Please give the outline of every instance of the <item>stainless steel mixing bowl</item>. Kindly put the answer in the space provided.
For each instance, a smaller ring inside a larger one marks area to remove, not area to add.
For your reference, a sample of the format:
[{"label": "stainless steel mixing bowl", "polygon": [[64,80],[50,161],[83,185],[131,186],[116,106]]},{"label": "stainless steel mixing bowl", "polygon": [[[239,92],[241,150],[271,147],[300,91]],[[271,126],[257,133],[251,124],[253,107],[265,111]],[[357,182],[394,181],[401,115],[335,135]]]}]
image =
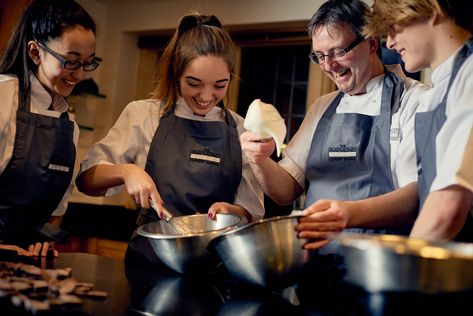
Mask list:
[{"label": "stainless steel mixing bowl", "polygon": [[307,241],[298,238],[295,229],[299,216],[292,215],[270,218],[249,224],[237,229],[221,234],[210,242],[209,249],[218,253],[226,268],[234,277],[255,285],[277,289],[285,288],[295,283],[304,269],[310,262],[313,255],[312,251],[302,249],[303,244]]},{"label": "stainless steel mixing bowl", "polygon": [[401,236],[391,235],[346,234],[333,241],[340,243],[340,251],[343,256],[347,271],[346,280],[359,286],[370,292],[405,292],[403,291],[434,293],[473,290],[473,244],[442,241],[434,242],[418,239],[414,239]]},{"label": "stainless steel mixing bowl", "polygon": [[[146,224],[138,227],[137,232],[140,235],[148,239],[153,249],[162,262],[175,271],[182,273],[189,273],[205,271],[217,258],[207,251],[208,242],[221,233],[241,226],[247,223],[246,217],[230,214],[217,214],[216,220],[209,220],[206,213],[186,216],[174,217],[171,224],[163,220]],[[191,225],[192,229],[199,232],[194,233],[180,234],[173,228],[173,224],[187,227]]]}]

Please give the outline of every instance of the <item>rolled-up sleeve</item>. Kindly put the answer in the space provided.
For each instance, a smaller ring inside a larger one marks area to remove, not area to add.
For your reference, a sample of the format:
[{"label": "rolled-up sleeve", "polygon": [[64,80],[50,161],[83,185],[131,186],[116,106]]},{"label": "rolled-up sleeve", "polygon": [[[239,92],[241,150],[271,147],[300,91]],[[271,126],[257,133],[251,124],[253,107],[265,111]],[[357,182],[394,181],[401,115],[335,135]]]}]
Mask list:
[{"label": "rolled-up sleeve", "polygon": [[322,96],[315,101],[308,110],[300,127],[283,151],[283,158],[278,164],[285,169],[299,184],[304,190],[305,186],[305,177],[307,160],[313,137],[319,121],[324,112],[338,93],[336,90],[335,92]]},{"label": "rolled-up sleeve", "polygon": [[[83,172],[97,165],[104,164],[118,164],[133,163],[140,167],[144,168],[152,139],[157,127],[159,119],[159,107],[156,102],[145,100],[131,102],[127,105],[114,125],[103,139],[96,143],[90,148],[81,164],[79,175]],[[106,196],[109,196],[119,192],[123,187],[123,185],[107,189]]]},{"label": "rolled-up sleeve", "polygon": [[[254,175],[250,163],[242,150],[242,175],[239,187],[238,186],[236,197],[234,203],[243,207],[252,215],[252,221],[256,221],[262,219],[265,213],[264,206],[264,193],[259,183]],[[237,123],[238,134],[241,135],[245,130],[243,126],[244,119],[238,115],[232,112],[233,117]]]}]

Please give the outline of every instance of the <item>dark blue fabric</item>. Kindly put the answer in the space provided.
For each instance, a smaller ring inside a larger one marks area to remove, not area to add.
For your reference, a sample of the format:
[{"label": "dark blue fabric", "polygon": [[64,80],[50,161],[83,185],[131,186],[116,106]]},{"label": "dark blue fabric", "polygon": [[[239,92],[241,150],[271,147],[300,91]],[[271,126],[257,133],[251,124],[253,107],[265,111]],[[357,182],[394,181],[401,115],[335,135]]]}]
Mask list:
[{"label": "dark blue fabric", "polygon": [[[459,70],[465,61],[473,53],[473,39],[470,39],[460,50],[455,58],[452,73],[447,88],[447,92],[441,102],[433,111],[416,113],[415,122],[415,137],[418,172],[418,184],[419,190],[420,208],[422,207],[430,191],[431,186],[437,174],[436,161],[436,137],[446,120],[446,105],[449,92]],[[464,241],[473,241],[473,219],[471,215],[468,215],[467,222],[459,234],[456,239]]]},{"label": "dark blue fabric", "polygon": [[[241,180],[242,168],[242,154],[236,124],[230,113],[225,109],[226,122],[210,121],[197,121],[176,117],[173,109],[166,114],[161,119],[150,148],[145,169],[154,180],[167,208],[174,215],[189,215],[197,212],[206,213],[213,203],[221,201],[233,203]],[[149,209],[146,213],[147,219],[140,217],[140,223],[157,220],[156,212]]]},{"label": "dark blue fabric", "polygon": [[72,178],[76,154],[76,150],[73,141],[74,124],[69,119],[67,113],[63,113],[60,118],[46,116],[30,112],[29,109],[18,109],[17,114],[16,133],[12,157],[0,177],[0,240],[15,242],[38,238],[35,233],[40,232],[47,237],[53,239],[64,234],[59,230],[57,236],[46,233],[53,231],[43,226],[58,206],[68,188]]},{"label": "dark blue fabric", "polygon": [[[332,199],[349,201],[363,199],[388,193],[395,189],[392,178],[390,162],[390,135],[392,114],[398,111],[404,86],[402,81],[392,73],[386,71],[383,86],[380,115],[375,117],[356,113],[335,113],[344,93],[340,92],[321,117],[313,137],[307,162],[306,177],[306,186],[307,192],[306,207],[321,199]],[[370,230],[370,232],[385,232],[385,230]],[[367,231],[363,230],[356,229],[356,231]],[[403,229],[401,233],[407,233]]]}]

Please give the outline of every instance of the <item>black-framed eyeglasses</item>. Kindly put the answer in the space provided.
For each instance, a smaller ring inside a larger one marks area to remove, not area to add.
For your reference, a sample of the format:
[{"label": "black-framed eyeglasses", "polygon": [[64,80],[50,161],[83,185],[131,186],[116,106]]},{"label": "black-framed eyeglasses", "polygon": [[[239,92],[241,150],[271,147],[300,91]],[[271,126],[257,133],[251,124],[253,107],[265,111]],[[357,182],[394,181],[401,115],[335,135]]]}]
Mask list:
[{"label": "black-framed eyeglasses", "polygon": [[48,47],[43,43],[39,42],[37,42],[39,46],[54,57],[60,62],[62,67],[69,70],[77,70],[82,67],[84,71],[92,71],[96,69],[99,65],[98,60],[94,59],[90,62],[86,63],[82,63],[78,61],[71,61],[64,58],[59,55],[59,54]]},{"label": "black-framed eyeglasses", "polygon": [[309,59],[315,64],[319,64],[320,65],[325,63],[325,59],[326,57],[330,59],[332,61],[336,61],[340,60],[346,56],[348,52],[354,48],[359,44],[365,40],[365,38],[363,37],[359,37],[356,39],[350,44],[345,48],[336,48],[332,50],[327,54],[317,53],[313,52],[309,55]]}]

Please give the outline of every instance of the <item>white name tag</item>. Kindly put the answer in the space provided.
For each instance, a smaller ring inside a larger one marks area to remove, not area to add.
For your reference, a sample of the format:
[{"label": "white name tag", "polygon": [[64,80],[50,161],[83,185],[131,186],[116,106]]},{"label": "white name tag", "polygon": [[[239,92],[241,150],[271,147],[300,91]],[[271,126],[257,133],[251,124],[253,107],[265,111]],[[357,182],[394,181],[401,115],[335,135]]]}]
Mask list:
[{"label": "white name tag", "polygon": [[355,150],[354,152],[329,152],[329,158],[341,158],[352,157],[356,157],[357,154]]},{"label": "white name tag", "polygon": [[400,138],[400,129],[398,128],[394,128],[390,129],[390,140],[394,141],[398,141]]},{"label": "white name tag", "polygon": [[193,160],[205,161],[214,163],[219,164],[220,164],[221,158],[212,156],[205,155],[203,154],[191,153],[191,154],[190,158]]},{"label": "white name tag", "polygon": [[328,159],[331,161],[356,160],[358,147],[356,146],[348,146],[344,144],[340,144],[342,145],[329,147],[328,155]]},{"label": "white name tag", "polygon": [[65,172],[69,172],[69,167],[65,166],[58,165],[54,164],[49,164],[48,167],[48,169],[58,171]]}]

